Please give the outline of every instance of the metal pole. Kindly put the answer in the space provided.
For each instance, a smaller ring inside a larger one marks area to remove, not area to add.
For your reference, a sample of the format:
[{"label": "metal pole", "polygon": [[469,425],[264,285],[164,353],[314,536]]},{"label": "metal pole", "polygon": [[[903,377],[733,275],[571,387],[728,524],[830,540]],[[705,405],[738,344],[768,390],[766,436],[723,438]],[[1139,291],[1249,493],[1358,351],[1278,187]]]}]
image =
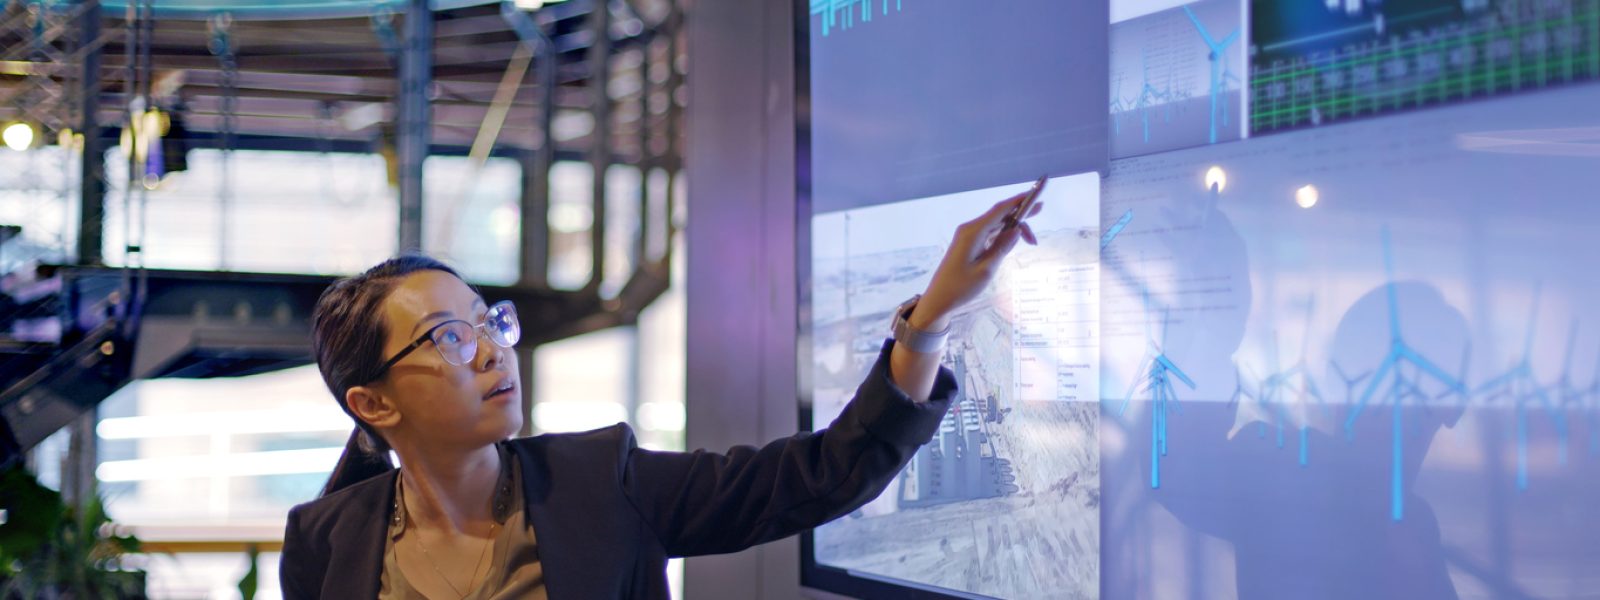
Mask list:
[{"label": "metal pole", "polygon": [[521,408],[524,419],[522,426],[517,435],[521,437],[533,436],[535,429],[534,414],[536,379],[535,347],[529,345],[517,347],[513,350],[519,360],[519,373],[522,384],[521,395]]},{"label": "metal pole", "polygon": [[[78,47],[82,50],[78,86],[78,127],[83,136],[82,155],[80,161],[80,216],[76,262],[80,264],[103,264],[103,233],[105,210],[104,142],[101,138],[97,115],[100,85],[101,47],[99,43],[102,11],[98,0],[87,0],[78,24]],[[61,488],[70,505],[79,506],[96,492],[95,470],[98,464],[96,437],[97,409],[91,408],[69,426],[69,442],[61,474]]]},{"label": "metal pole", "polygon": [[[148,279],[146,247],[149,186],[144,184],[149,163],[148,154],[141,162],[138,179],[138,243],[137,286],[131,298],[131,317],[126,325],[128,331],[136,331],[139,323],[137,309],[147,295]],[[140,91],[141,103],[145,110],[155,109],[152,91],[155,72],[153,66],[153,41],[155,21],[154,12],[155,0],[143,0],[141,4],[143,12],[139,22],[142,32],[138,68],[143,74]],[[159,144],[159,136],[149,135],[150,143]],[[129,190],[133,189],[133,181],[130,177]],[[128,220],[132,218],[129,212]]]},{"label": "metal pole", "polygon": [[63,458],[61,472],[61,491],[65,502],[70,506],[83,506],[85,502],[96,494],[97,482],[96,473],[98,462],[96,429],[98,422],[98,407],[91,407],[67,426],[69,432],[67,453]]},{"label": "metal pole", "polygon": [[399,247],[401,251],[421,250],[423,241],[422,230],[423,164],[429,152],[431,134],[431,110],[429,96],[432,81],[434,22],[429,0],[407,0],[400,65],[399,122],[397,129],[397,158],[399,165]]},{"label": "metal pole", "polygon": [[650,150],[652,116],[650,112],[649,101],[653,90],[650,78],[650,49],[653,35],[641,40],[635,39],[634,44],[640,58],[638,70],[639,88],[637,95],[637,152],[636,165],[639,175],[639,184],[636,197],[638,219],[632,256],[636,272],[647,263],[652,227],[649,187],[650,173],[658,164]]},{"label": "metal pole", "polygon": [[556,141],[552,132],[552,125],[556,109],[556,94],[559,83],[557,50],[547,34],[540,41],[535,65],[540,96],[539,125],[538,129],[540,138],[537,149],[523,154],[523,172],[521,218],[521,285],[547,290],[550,243],[548,215],[550,190],[548,176],[556,155]]},{"label": "metal pole", "polygon": [[136,174],[141,167],[137,159],[135,118],[144,108],[134,106],[139,97],[139,47],[142,40],[139,22],[141,14],[139,2],[129,1],[126,7],[124,19],[124,73],[122,89],[122,127],[129,140],[125,152],[126,170],[123,177],[121,194],[122,210],[122,263],[121,296],[125,299],[130,298],[132,291],[131,273],[128,269],[133,241],[131,231],[133,186],[137,185]]},{"label": "metal pole", "polygon": [[666,238],[662,262],[670,267],[674,253],[674,239],[679,225],[676,221],[678,203],[685,200],[677,197],[676,191],[683,166],[682,156],[686,150],[680,138],[681,120],[684,112],[676,99],[683,85],[683,74],[679,67],[679,41],[682,28],[682,7],[675,1],[672,14],[667,17],[665,30],[669,40],[668,60],[669,70],[664,86],[668,100],[664,130],[667,143],[667,150],[660,160],[668,175],[666,202]]},{"label": "metal pole", "polygon": [[594,121],[589,152],[589,159],[593,174],[593,217],[591,235],[592,273],[585,292],[593,293],[597,291],[605,272],[606,192],[606,173],[611,161],[610,152],[610,114],[611,104],[609,93],[611,42],[609,33],[610,15],[608,0],[595,0],[588,24],[593,40],[586,57],[589,77],[590,109]]},{"label": "metal pole", "polygon": [[218,197],[218,266],[225,271],[231,268],[229,245],[230,236],[228,231],[232,223],[233,185],[231,174],[232,152],[236,146],[238,69],[236,51],[231,33],[232,19],[228,12],[213,16],[211,23],[211,51],[218,59],[221,78],[221,88],[220,124],[216,136],[219,162]]},{"label": "metal pole", "polygon": [[101,46],[98,42],[101,32],[102,9],[98,0],[86,0],[84,10],[80,17],[78,46],[83,49],[78,80],[78,127],[83,139],[80,163],[80,211],[75,263],[89,265],[103,264],[103,245],[106,184],[104,171],[106,146],[101,136],[97,113],[100,88]]}]

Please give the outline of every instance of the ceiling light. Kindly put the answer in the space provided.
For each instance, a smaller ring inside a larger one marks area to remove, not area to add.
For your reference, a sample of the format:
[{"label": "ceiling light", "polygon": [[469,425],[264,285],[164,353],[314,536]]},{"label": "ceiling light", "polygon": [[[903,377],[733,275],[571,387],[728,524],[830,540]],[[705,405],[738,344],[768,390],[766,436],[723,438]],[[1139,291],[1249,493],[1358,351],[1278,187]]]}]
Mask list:
[{"label": "ceiling light", "polygon": [[514,0],[513,4],[517,8],[526,11],[533,11],[538,9],[545,5],[558,3],[564,0]]},{"label": "ceiling light", "polygon": [[1204,181],[1206,189],[1220,193],[1227,187],[1227,174],[1220,166],[1212,166],[1206,172],[1204,176]]},{"label": "ceiling light", "polygon": [[34,144],[40,137],[39,133],[34,125],[20,121],[7,123],[0,132],[0,138],[6,147],[18,151],[22,151],[32,148]]},{"label": "ceiling light", "polygon": [[1313,185],[1308,184],[1296,190],[1295,197],[1296,202],[1300,207],[1308,209],[1314,207],[1319,201],[1320,194],[1317,188]]}]

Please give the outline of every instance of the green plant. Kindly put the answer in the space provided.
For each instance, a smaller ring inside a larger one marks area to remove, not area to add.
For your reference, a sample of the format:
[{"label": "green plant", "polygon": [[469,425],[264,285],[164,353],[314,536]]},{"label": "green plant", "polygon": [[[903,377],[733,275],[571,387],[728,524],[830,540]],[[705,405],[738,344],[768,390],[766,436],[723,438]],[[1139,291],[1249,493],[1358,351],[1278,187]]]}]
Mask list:
[{"label": "green plant", "polygon": [[0,472],[0,508],[5,514],[4,522],[0,522],[0,600],[44,598],[81,600],[144,598],[144,572],[122,568],[123,555],[139,551],[139,541],[133,536],[121,535],[104,511],[103,501],[96,495],[77,506],[67,505],[59,493],[40,485],[34,475],[21,467],[12,467]]},{"label": "green plant", "polygon": [[254,600],[258,590],[259,576],[259,548],[253,544],[248,547],[247,556],[249,563],[249,569],[240,581],[238,585],[243,600]]}]

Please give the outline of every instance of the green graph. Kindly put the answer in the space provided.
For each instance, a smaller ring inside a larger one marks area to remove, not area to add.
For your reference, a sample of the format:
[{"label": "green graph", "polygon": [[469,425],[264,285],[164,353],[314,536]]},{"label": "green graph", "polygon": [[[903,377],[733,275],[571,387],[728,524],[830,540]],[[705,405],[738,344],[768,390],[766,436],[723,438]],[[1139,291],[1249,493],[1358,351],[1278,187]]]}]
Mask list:
[{"label": "green graph", "polygon": [[[1600,78],[1600,0],[1572,0],[1540,4],[1508,2],[1460,21],[1404,35],[1378,35],[1350,43],[1335,50],[1255,62],[1251,75],[1251,132],[1260,132],[1317,125],[1358,117]],[[1352,35],[1384,31],[1385,23],[1376,17],[1369,29]]]}]

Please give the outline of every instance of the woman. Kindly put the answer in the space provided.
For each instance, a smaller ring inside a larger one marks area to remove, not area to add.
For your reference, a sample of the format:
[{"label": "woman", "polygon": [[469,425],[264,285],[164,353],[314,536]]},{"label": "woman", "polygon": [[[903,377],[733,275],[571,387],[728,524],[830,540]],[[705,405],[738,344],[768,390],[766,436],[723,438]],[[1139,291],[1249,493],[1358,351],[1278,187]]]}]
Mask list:
[{"label": "woman", "polygon": [[[320,499],[297,506],[289,514],[279,575],[286,598],[667,598],[666,558],[732,552],[797,533],[849,513],[877,496],[936,429],[957,386],[952,373],[939,367],[940,339],[953,312],[980,294],[1020,236],[1033,241],[1028,226],[1002,227],[1022,196],[1001,202],[959,229],[925,294],[902,310],[901,342],[887,342],[875,367],[841,415],[825,429],[754,447],[735,447],[725,454],[657,452],[636,448],[630,428],[622,424],[590,432],[508,439],[521,428],[519,371],[511,348],[521,333],[509,304],[489,305],[447,267],[426,257],[399,257],[329,287],[314,312],[313,346],[323,378],[341,406],[358,425]],[[403,465],[397,470],[388,462],[391,450]]]}]

